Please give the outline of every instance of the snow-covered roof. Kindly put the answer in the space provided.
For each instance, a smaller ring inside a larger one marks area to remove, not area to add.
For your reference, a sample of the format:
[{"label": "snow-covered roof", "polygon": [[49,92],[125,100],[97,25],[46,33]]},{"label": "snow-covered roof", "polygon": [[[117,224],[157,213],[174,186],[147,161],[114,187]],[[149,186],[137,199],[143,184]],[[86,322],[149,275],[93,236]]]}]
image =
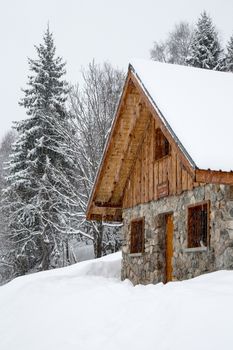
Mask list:
[{"label": "snow-covered roof", "polygon": [[132,60],[131,63],[134,73],[140,81],[148,96],[159,111],[161,116],[177,137],[197,167],[202,169],[223,170],[228,171],[233,170],[233,74],[183,66],[162,63],[144,60]]}]

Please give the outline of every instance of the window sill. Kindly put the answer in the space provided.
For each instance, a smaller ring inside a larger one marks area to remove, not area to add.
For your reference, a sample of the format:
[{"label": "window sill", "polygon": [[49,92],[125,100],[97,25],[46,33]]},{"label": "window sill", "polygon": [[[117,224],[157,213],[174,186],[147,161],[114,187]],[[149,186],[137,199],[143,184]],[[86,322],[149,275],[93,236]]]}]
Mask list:
[{"label": "window sill", "polygon": [[206,252],[208,251],[208,247],[196,247],[194,248],[185,248],[184,247],[183,252],[187,253],[198,252]]},{"label": "window sill", "polygon": [[143,253],[129,253],[129,256],[132,257],[139,257],[143,255]]},{"label": "window sill", "polygon": [[169,158],[171,154],[169,153],[165,155],[160,158],[156,159],[154,159],[155,164],[157,162],[158,162],[162,161],[167,158]]}]

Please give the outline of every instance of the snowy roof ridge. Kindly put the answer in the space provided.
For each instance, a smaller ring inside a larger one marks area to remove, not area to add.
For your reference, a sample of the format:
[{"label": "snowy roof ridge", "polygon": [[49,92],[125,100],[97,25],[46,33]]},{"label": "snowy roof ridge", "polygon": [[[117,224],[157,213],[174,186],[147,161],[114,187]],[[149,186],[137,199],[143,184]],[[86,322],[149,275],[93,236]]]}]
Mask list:
[{"label": "snowy roof ridge", "polygon": [[233,125],[233,74],[197,68],[164,63],[147,60],[135,59],[130,62],[130,69],[137,79],[162,120],[182,151],[186,156],[192,166],[202,169],[222,170],[229,171],[233,168],[233,162],[231,151],[233,148],[233,139],[232,135]]},{"label": "snowy roof ridge", "polygon": [[142,88],[146,94],[148,98],[152,104],[154,108],[165,125],[172,137],[175,141],[179,148],[183,153],[186,157],[190,164],[193,168],[197,168],[197,167],[194,161],[181,142],[177,136],[167,120],[164,116],[162,112],[160,110],[158,106],[143,83],[143,82],[131,63],[129,63],[129,68],[131,71],[136,77]]}]

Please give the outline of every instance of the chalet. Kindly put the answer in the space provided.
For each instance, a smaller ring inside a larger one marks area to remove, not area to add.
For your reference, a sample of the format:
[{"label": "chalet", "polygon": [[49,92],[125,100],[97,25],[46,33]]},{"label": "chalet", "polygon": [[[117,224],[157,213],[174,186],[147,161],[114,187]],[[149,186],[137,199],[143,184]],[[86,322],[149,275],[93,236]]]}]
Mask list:
[{"label": "chalet", "polygon": [[87,220],[123,221],[122,279],[128,278],[135,284],[140,283],[144,284],[186,279],[208,272],[224,269],[233,269],[233,91],[233,74],[140,60],[135,60],[130,64],[123,91],[89,202],[87,210]]}]

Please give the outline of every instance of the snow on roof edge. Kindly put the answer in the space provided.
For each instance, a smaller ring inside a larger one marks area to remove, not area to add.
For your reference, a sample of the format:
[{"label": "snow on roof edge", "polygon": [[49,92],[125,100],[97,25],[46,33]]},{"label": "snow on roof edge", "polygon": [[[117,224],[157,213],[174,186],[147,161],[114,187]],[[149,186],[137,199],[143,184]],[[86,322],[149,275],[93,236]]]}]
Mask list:
[{"label": "snow on roof edge", "polygon": [[179,139],[175,133],[167,120],[152,97],[144,84],[142,80],[131,63],[129,63],[129,69],[135,77],[139,83],[142,89],[145,93],[148,98],[161,119],[172,137],[181,151],[185,156],[189,163],[190,163],[191,167],[195,169],[198,168],[196,164]]}]

